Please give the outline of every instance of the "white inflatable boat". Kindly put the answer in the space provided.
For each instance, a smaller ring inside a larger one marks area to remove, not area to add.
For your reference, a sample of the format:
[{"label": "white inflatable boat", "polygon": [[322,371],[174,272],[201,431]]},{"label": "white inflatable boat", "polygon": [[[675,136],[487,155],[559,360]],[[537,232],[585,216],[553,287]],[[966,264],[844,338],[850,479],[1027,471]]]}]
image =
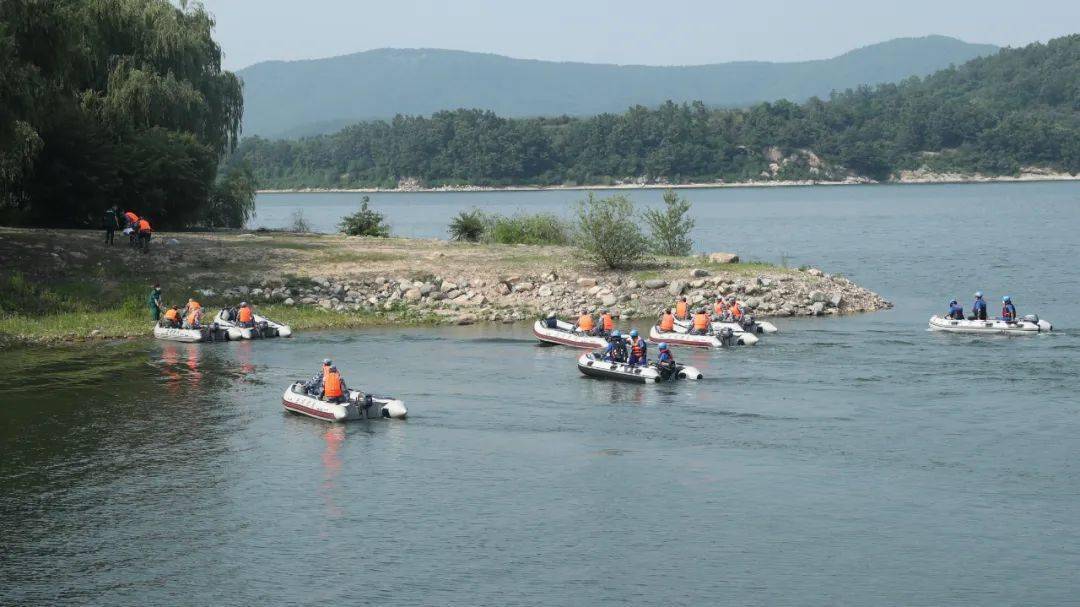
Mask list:
[{"label": "white inflatable boat", "polygon": [[649,384],[668,380],[677,379],[700,380],[703,376],[699,370],[691,366],[677,365],[674,372],[670,374],[664,374],[654,363],[647,366],[632,366],[622,363],[604,361],[599,354],[591,353],[584,353],[577,361],[578,369],[585,375],[592,377]]},{"label": "white inflatable boat", "polygon": [[533,332],[537,339],[543,342],[564,345],[578,348],[593,349],[604,347],[607,342],[605,337],[589,335],[576,329],[576,325],[557,320],[557,328],[548,328],[544,320],[537,320],[533,327]]},{"label": "white inflatable boat", "polygon": [[407,410],[403,402],[393,398],[368,395],[350,389],[347,402],[337,403],[327,402],[304,392],[303,382],[295,382],[285,390],[282,399],[283,406],[288,411],[326,421],[335,422],[382,418],[401,419],[407,417]]},{"label": "white inflatable boat", "polygon": [[241,331],[236,328],[224,327],[214,323],[197,329],[188,329],[165,327],[158,325],[154,325],[154,338],[163,340],[191,343],[226,341],[241,339]]},{"label": "white inflatable boat", "polygon": [[[777,333],[779,329],[769,321],[757,321],[751,316],[745,316],[743,322],[725,322],[713,320],[711,326],[713,332],[719,333],[726,328],[735,333],[749,333],[754,334]],[[688,331],[692,325],[692,322],[688,320],[675,320],[675,326]]]},{"label": "white inflatable boat", "polygon": [[745,332],[737,333],[729,329],[721,329],[721,331],[706,335],[691,334],[687,329],[676,324],[675,330],[670,332],[662,331],[655,324],[650,330],[649,340],[655,343],[666,342],[670,344],[695,347],[710,348],[739,345],[755,345],[759,340],[758,336]]},{"label": "white inflatable boat", "polygon": [[929,330],[959,333],[986,334],[1029,335],[1052,331],[1052,324],[1048,321],[1041,319],[1036,315],[1027,315],[1013,322],[1009,322],[998,319],[976,320],[957,320],[936,316],[929,318]]},{"label": "white inflatable boat", "polygon": [[215,322],[222,326],[238,329],[242,339],[250,339],[274,337],[290,337],[292,332],[290,327],[273,321],[257,314],[253,315],[255,327],[241,327],[235,319],[235,309],[227,308],[221,310],[215,318]]}]

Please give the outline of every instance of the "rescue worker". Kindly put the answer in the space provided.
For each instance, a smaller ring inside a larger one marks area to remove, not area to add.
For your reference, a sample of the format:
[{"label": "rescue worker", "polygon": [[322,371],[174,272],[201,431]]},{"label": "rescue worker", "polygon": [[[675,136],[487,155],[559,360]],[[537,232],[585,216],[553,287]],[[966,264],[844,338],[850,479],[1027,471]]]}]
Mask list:
[{"label": "rescue worker", "polygon": [[201,324],[202,311],[201,304],[192,298],[189,298],[188,303],[184,310],[184,319],[183,328],[190,329],[200,328]]},{"label": "rescue worker", "polygon": [[737,322],[741,321],[743,314],[740,305],[733,294],[730,298],[731,303],[729,307],[729,311],[733,320]]},{"label": "rescue worker", "polygon": [[146,218],[140,218],[138,221],[138,238],[139,248],[145,253],[149,253],[149,245],[152,233],[151,225]]},{"label": "rescue worker", "polygon": [[671,376],[677,369],[677,365],[667,343],[660,343],[658,347],[659,353],[657,359],[657,368],[665,379]]},{"label": "rescue worker", "polygon": [[660,331],[667,332],[673,332],[675,325],[675,318],[670,309],[665,309],[661,317],[659,325]]},{"label": "rescue worker", "polygon": [[166,311],[163,316],[163,326],[174,328],[179,328],[181,324],[181,315],[179,306],[174,305],[167,310]]},{"label": "rescue worker", "polygon": [[1002,319],[1008,322],[1015,322],[1017,318],[1017,311],[1009,295],[1003,296]]},{"label": "rescue worker", "polygon": [[972,306],[972,313],[971,320],[987,320],[987,307],[981,291],[978,291],[974,294],[975,300]]},{"label": "rescue worker", "polygon": [[690,311],[686,296],[684,296],[676,302],[674,316],[680,320],[689,320]]},{"label": "rescue worker", "polygon": [[138,222],[139,218],[135,213],[129,210],[124,213],[123,215],[125,223],[125,229],[129,236],[129,246],[134,247],[136,243]]},{"label": "rescue worker", "polygon": [[630,333],[630,351],[628,360],[628,364],[632,366],[643,366],[647,365],[647,346],[646,342],[638,333],[637,329],[632,329]]},{"label": "rescue worker", "polygon": [[596,329],[595,320],[586,310],[583,309],[577,323],[577,329],[582,332],[591,335],[595,334]]},{"label": "rescue worker", "polygon": [[255,324],[254,319],[254,313],[252,307],[246,302],[241,302],[237,312],[237,322],[240,327],[254,327]]},{"label": "rescue worker", "polygon": [[704,308],[700,308],[693,318],[693,325],[691,333],[699,335],[707,335],[709,332],[711,320]]},{"label": "rescue worker", "polygon": [[557,329],[558,325],[557,316],[555,311],[551,311],[548,315],[545,320],[545,327],[552,329]]},{"label": "rescue worker", "polygon": [[318,372],[313,375],[312,379],[304,384],[305,389],[309,394],[318,395],[323,384],[323,377],[331,366],[333,366],[332,360],[328,358],[324,358],[321,366]]},{"label": "rescue worker", "polygon": [[162,291],[159,283],[155,283],[147,298],[147,304],[152,318],[155,322],[159,320],[164,307],[164,306],[161,300],[162,295]]},{"label": "rescue worker", "polygon": [[326,370],[322,378],[322,398],[328,402],[337,403],[346,401],[347,387],[336,366],[331,365]]},{"label": "rescue worker", "polygon": [[608,310],[601,310],[601,335],[611,334],[615,327],[615,324],[612,316]]},{"label": "rescue worker", "polygon": [[946,318],[956,320],[964,320],[963,310],[962,306],[958,304],[958,301],[954,299],[949,302],[949,311]]},{"label": "rescue worker", "polygon": [[105,243],[111,246],[114,241],[114,233],[120,226],[120,221],[118,215],[118,210],[116,206],[105,209],[102,220],[102,226],[105,231]]},{"label": "rescue worker", "polygon": [[725,300],[722,296],[717,296],[716,300],[713,307],[713,313],[717,320],[721,320],[724,316],[727,308]]},{"label": "rescue worker", "polygon": [[603,359],[612,362],[625,363],[627,359],[627,353],[626,342],[619,331],[615,329],[608,338],[608,344],[605,349]]}]

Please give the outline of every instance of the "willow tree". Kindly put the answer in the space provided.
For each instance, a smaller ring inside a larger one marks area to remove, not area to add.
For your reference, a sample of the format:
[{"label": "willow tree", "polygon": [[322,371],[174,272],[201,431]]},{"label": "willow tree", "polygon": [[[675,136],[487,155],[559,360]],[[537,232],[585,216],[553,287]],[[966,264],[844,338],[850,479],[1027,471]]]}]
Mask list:
[{"label": "willow tree", "polygon": [[[243,109],[242,84],[234,74],[221,69],[221,49],[212,37],[214,21],[200,4],[178,7],[165,0],[1,0],[0,5],[0,78],[0,107],[14,108],[0,111],[0,186],[5,188],[4,202],[17,208],[24,221],[53,225],[93,224],[102,210],[113,203],[130,208],[167,227],[206,222],[205,212],[214,193],[217,163],[236,146]],[[8,67],[31,75],[27,79],[8,78]],[[251,212],[249,203],[241,210],[245,218]]]}]

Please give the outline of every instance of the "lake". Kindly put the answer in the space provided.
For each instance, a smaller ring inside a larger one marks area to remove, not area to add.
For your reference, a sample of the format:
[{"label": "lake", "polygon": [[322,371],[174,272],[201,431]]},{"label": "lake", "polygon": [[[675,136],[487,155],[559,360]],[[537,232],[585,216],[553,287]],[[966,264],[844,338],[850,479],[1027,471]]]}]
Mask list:
[{"label": "lake", "polygon": [[[1080,379],[1080,325],[1070,316],[1080,298],[1080,183],[690,190],[699,248],[839,272],[897,303],[893,310],[854,317],[776,320],[782,331],[751,348],[676,353],[707,373],[703,382],[641,387],[583,378],[574,367],[575,351],[536,345],[527,325],[300,333],[291,340],[194,345],[139,341],[3,353],[0,368],[11,380],[0,389],[0,605],[334,604],[417,605],[784,605],[974,605],[1075,603],[1080,562]],[[409,405],[410,419],[335,426],[283,413],[280,394],[290,379],[310,376],[324,356],[332,356],[351,385],[398,396]],[[399,236],[443,237],[450,217],[470,206],[503,213],[542,210],[569,216],[579,191],[379,195],[371,198]],[[968,308],[974,289],[986,291],[993,311],[1007,292],[1023,314],[1035,312],[1055,323],[1053,335],[979,338],[926,332],[926,319],[956,296]],[[359,194],[260,195],[254,225],[281,227],[300,206],[316,228],[327,230],[358,204]],[[640,204],[658,204],[660,191],[630,191]]]}]

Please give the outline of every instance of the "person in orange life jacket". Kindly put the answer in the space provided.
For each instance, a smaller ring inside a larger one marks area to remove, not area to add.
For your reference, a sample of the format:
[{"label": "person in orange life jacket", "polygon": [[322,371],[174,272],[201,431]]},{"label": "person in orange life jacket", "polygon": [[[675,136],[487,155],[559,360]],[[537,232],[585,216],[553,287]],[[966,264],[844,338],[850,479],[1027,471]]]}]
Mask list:
[{"label": "person in orange life jacket", "polygon": [[123,214],[125,225],[124,229],[129,236],[129,246],[135,247],[136,241],[139,217],[133,212],[129,210]]},{"label": "person in orange life jacket", "polygon": [[737,322],[742,319],[743,313],[734,295],[729,298],[731,303],[729,307],[729,311],[733,319]]},{"label": "person in orange life jacket", "polygon": [[178,328],[181,324],[181,316],[180,307],[174,305],[165,312],[163,316],[162,326],[173,328]]},{"label": "person in orange life jacket", "polygon": [[580,331],[590,335],[595,335],[597,331],[595,320],[592,315],[588,314],[587,310],[582,310],[581,314],[577,322],[577,329]]},{"label": "person in orange life jacket", "polygon": [[237,323],[242,327],[254,327],[255,324],[254,319],[254,313],[252,307],[246,302],[241,302],[237,312]]},{"label": "person in orange life jacket", "polygon": [[184,309],[183,318],[184,316],[183,328],[188,329],[192,329],[199,328],[201,324],[202,309],[201,304],[192,298],[189,298],[188,304]]},{"label": "person in orange life jacket", "polygon": [[1003,297],[1002,320],[1009,322],[1015,322],[1017,318],[1017,311],[1011,300],[1010,296],[1007,295]]},{"label": "person in orange life jacket", "polygon": [[709,333],[711,320],[708,314],[706,313],[704,308],[700,308],[693,319],[693,326],[691,333],[699,335],[705,335]]},{"label": "person in orange life jacket", "polygon": [[647,363],[647,343],[638,333],[637,329],[632,329],[630,333],[630,348],[628,364],[632,366],[639,365],[644,367]]},{"label": "person in orange life jacket", "polygon": [[608,338],[608,344],[605,349],[603,359],[607,361],[623,363],[627,362],[627,350],[625,341],[618,330],[614,330]]},{"label": "person in orange life jacket", "polygon": [[726,302],[722,296],[717,296],[716,301],[713,307],[713,313],[717,320],[719,320],[723,318],[727,310]]},{"label": "person in orange life jacket", "polygon": [[674,316],[680,320],[685,320],[689,319],[690,309],[686,298],[685,296],[676,302]]},{"label": "person in orange life jacket", "polygon": [[601,313],[601,319],[600,323],[601,335],[609,335],[615,329],[615,324],[612,316],[608,310],[602,308]]},{"label": "person in orange life jacket", "polygon": [[674,332],[675,318],[671,311],[671,308],[664,310],[659,323],[659,330],[665,332]]},{"label": "person in orange life jacket", "polygon": [[348,389],[337,368],[331,365],[323,375],[322,382],[322,398],[329,402],[345,402],[347,399]]},{"label": "person in orange life jacket", "polygon": [[152,231],[149,221],[145,218],[140,218],[138,221],[138,230],[137,228],[139,245],[143,252],[148,252],[150,239],[151,239]]},{"label": "person in orange life jacket", "polygon": [[964,320],[963,308],[955,299],[949,302],[949,311],[946,318],[956,320]]}]

